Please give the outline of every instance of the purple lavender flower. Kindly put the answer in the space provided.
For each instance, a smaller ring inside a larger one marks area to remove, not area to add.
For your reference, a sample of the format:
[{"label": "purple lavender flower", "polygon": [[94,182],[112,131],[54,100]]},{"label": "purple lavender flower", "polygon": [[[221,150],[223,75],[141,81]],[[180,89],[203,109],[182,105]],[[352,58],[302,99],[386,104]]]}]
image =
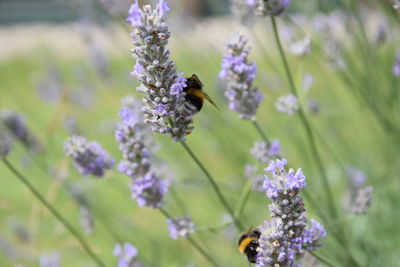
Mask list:
[{"label": "purple lavender flower", "polygon": [[0,113],[0,121],[8,131],[12,137],[20,142],[30,150],[34,152],[37,152],[41,150],[40,144],[36,140],[28,129],[26,124],[25,119],[22,115],[12,111],[8,110],[2,110]]},{"label": "purple lavender flower", "polygon": [[263,141],[258,141],[254,143],[253,147],[250,152],[254,157],[257,160],[262,163],[268,163],[272,157],[273,158],[279,156],[281,152],[281,149],[280,144],[278,139],[274,139],[271,143],[272,144],[269,144]]},{"label": "purple lavender flower", "polygon": [[170,134],[176,141],[184,141],[186,135],[192,131],[192,115],[183,114],[183,105],[185,101],[185,94],[182,89],[186,86],[186,79],[182,77],[182,74],[178,74],[174,62],[168,58],[170,54],[167,48],[168,41],[170,37],[170,33],[165,22],[165,15],[169,9],[167,4],[162,0],[160,0],[158,5],[153,10],[150,5],[145,5],[141,10],[136,2],[130,7],[128,20],[133,28],[132,36],[135,47],[133,49],[133,55],[136,61],[136,65],[132,74],[136,76],[141,83],[137,90],[146,94],[142,111],[145,115],[145,121],[151,124],[153,131]]},{"label": "purple lavender flower", "polygon": [[66,141],[64,145],[64,149],[67,155],[68,156],[73,158],[74,165],[77,170],[84,176],[93,175],[99,177],[103,176],[106,169],[112,168],[114,164],[114,160],[105,152],[97,142],[88,142],[86,138],[82,136],[73,135]]},{"label": "purple lavender flower", "polygon": [[60,265],[60,259],[61,257],[59,253],[58,252],[54,252],[50,254],[45,254],[40,257],[39,260],[39,265],[42,267],[59,267]]},{"label": "purple lavender flower", "polygon": [[266,16],[270,15],[271,16],[277,16],[283,13],[287,8],[290,3],[290,0],[247,0],[247,4],[250,6],[255,7],[260,15]]},{"label": "purple lavender flower", "polygon": [[124,99],[123,107],[121,108],[120,115],[122,122],[117,127],[115,134],[115,136],[119,144],[119,149],[121,150],[123,157],[118,167],[119,171],[134,179],[144,177],[149,171],[151,167],[150,159],[153,155],[146,144],[148,137],[148,131],[146,126],[143,122],[140,111],[141,105],[132,97]]},{"label": "purple lavender flower", "polygon": [[284,168],[287,163],[286,159],[277,159],[274,161],[270,161],[269,166],[265,170],[267,173],[266,179],[264,184],[264,188],[269,198],[273,199],[277,197],[281,194],[286,194],[290,191],[298,191],[306,186],[305,177],[301,169],[298,169],[295,173],[293,169],[291,169],[286,173]]},{"label": "purple lavender flower", "polygon": [[281,218],[277,217],[272,217],[270,221],[265,221],[263,225],[259,227],[261,234],[259,241],[260,245],[259,250],[257,257],[257,267],[276,266],[278,263],[278,266],[293,266],[296,254],[296,251],[292,247],[290,240],[286,237],[284,228],[285,226]]},{"label": "purple lavender flower", "polygon": [[5,157],[10,153],[11,147],[11,142],[9,138],[6,134],[1,131],[3,131],[1,127],[0,128],[0,159],[1,159]]},{"label": "purple lavender flower", "polygon": [[263,95],[258,89],[253,87],[252,84],[255,78],[257,69],[255,62],[249,63],[248,60],[248,55],[250,51],[250,47],[246,47],[247,43],[247,38],[243,35],[239,35],[237,39],[227,43],[224,56],[222,62],[221,70],[219,76],[227,81],[227,88],[225,95],[229,102],[229,108],[238,112],[242,119],[255,120],[255,115],[259,105],[263,99]]},{"label": "purple lavender flower", "polygon": [[168,218],[167,220],[168,228],[170,235],[173,239],[179,239],[177,238],[187,239],[188,236],[194,232],[194,224],[192,220],[191,220],[189,216],[184,216],[186,217],[173,219]]},{"label": "purple lavender flower", "polygon": [[358,189],[354,200],[352,204],[352,213],[353,213],[357,215],[363,215],[367,213],[371,205],[372,201],[373,187],[371,186],[367,186],[362,188]]},{"label": "purple lavender flower", "polygon": [[400,77],[400,49],[399,49],[396,56],[394,64],[392,68],[393,73],[396,77]]},{"label": "purple lavender flower", "polygon": [[299,105],[298,100],[296,96],[290,93],[279,98],[278,99],[276,102],[275,106],[278,112],[285,113],[285,114],[292,115],[299,109]]},{"label": "purple lavender flower", "polygon": [[131,197],[135,199],[140,207],[146,206],[152,208],[160,208],[164,203],[164,196],[168,190],[168,183],[158,178],[153,172],[148,173],[142,178],[135,179],[131,188]]},{"label": "purple lavender flower", "polygon": [[114,249],[113,255],[118,257],[119,258],[117,266],[120,267],[137,267],[142,266],[140,262],[137,259],[138,252],[136,248],[136,247],[131,244],[126,242],[122,245],[117,243]]},{"label": "purple lavender flower", "polygon": [[270,216],[270,220],[266,220],[263,225],[259,227],[261,234],[259,242],[260,246],[257,258],[257,266],[295,266],[295,260],[303,256],[305,250],[311,251],[322,245],[319,240],[327,234],[322,225],[312,219],[312,226],[307,228],[307,222],[303,198],[299,196],[300,190],[306,186],[305,177],[300,168],[295,173],[292,168],[286,173],[285,166],[288,162],[284,159],[276,159],[275,161],[271,161],[266,169],[267,175],[264,184],[264,188],[266,195],[273,201],[269,206]]},{"label": "purple lavender flower", "polygon": [[327,233],[323,225],[322,225],[317,221],[315,219],[311,219],[311,226],[310,228],[306,228],[301,238],[301,241],[302,247],[306,248],[308,251],[312,251],[317,249],[319,247],[323,244],[319,241],[323,238],[326,237]]}]

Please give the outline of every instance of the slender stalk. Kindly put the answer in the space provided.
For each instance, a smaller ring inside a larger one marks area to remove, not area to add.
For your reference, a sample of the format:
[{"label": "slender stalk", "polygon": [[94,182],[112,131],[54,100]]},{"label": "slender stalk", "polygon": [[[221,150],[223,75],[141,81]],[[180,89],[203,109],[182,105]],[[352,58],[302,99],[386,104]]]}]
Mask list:
[{"label": "slender stalk", "polygon": [[336,266],[335,265],[331,263],[327,260],[316,253],[312,251],[309,253],[311,254],[317,259],[321,262],[328,266],[332,267]]},{"label": "slender stalk", "polygon": [[[328,199],[328,206],[330,210],[331,216],[334,218],[338,218],[338,213],[335,206],[334,201],[333,194],[328,181],[328,178],[319,153],[314,135],[311,128],[310,124],[307,119],[301,105],[299,105],[299,115],[303,125],[306,131],[310,145],[311,151],[318,168],[322,176],[322,183],[326,194]],[[277,27],[277,24],[274,16],[270,16],[274,34],[275,41],[277,45],[290,87],[293,94],[298,97],[296,89],[289,66],[283,49],[281,43]],[[336,235],[347,249],[349,249],[347,240],[346,236],[341,228],[334,232],[335,236]],[[349,256],[349,262],[354,266],[358,266],[358,264],[350,254]]]},{"label": "slender stalk", "polygon": [[92,259],[96,264],[98,266],[104,267],[106,266],[99,257],[95,254],[93,252],[89,246],[86,242],[80,235],[78,231],[55,209],[36,189],[22,174],[20,174],[6,158],[3,158],[3,161],[7,168],[23,183],[40,202],[60,221],[67,229],[77,240],[81,245],[85,251]]},{"label": "slender stalk", "polygon": [[267,144],[267,146],[271,146],[269,145],[271,144],[268,138],[256,120],[252,121],[253,126],[254,126],[262,138]]},{"label": "slender stalk", "polygon": [[238,219],[236,218],[232,209],[225,198],[222,194],[219,188],[214,179],[210,174],[208,171],[196,156],[185,142],[180,142],[187,152],[192,158],[203,172],[204,173],[211,184],[218,198],[224,207],[225,209],[230,215],[233,220],[236,227],[239,231],[243,231],[243,227]]},{"label": "slender stalk", "polygon": [[[328,203],[332,217],[337,217],[337,213],[332,192],[325,169],[322,162],[317,146],[315,138],[310,125],[300,104],[298,113],[307,134],[313,156],[319,170],[322,176],[322,183],[328,199]],[[291,91],[297,98],[298,96],[289,66],[284,52],[281,43],[277,27],[277,24],[274,16],[270,16],[273,28],[275,40],[283,63],[288,81],[290,86]]]},{"label": "slender stalk", "polygon": [[209,261],[212,266],[218,266],[218,265],[206,252],[200,245],[189,236],[187,239],[192,245],[193,246]]},{"label": "slender stalk", "polygon": [[[189,236],[188,235],[187,239],[191,244],[192,246],[196,248],[196,250],[206,258],[212,266],[218,266],[218,265],[206,252],[200,245]],[[172,218],[169,213],[162,208],[159,208],[159,210],[166,218],[171,219],[173,219]]]},{"label": "slender stalk", "polygon": [[253,179],[249,179],[245,185],[240,197],[239,202],[235,210],[235,214],[237,218],[240,218],[249,199],[252,192]]},{"label": "slender stalk", "polygon": [[179,209],[181,213],[185,214],[189,213],[187,211],[187,209],[185,204],[179,196],[175,188],[172,186],[171,188],[170,186],[169,192],[171,196],[175,202]]}]

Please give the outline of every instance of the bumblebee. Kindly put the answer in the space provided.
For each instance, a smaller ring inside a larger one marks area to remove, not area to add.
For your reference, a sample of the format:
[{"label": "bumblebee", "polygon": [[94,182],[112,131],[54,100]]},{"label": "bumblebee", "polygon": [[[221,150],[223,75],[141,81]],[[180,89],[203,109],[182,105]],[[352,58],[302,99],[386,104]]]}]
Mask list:
[{"label": "bumblebee", "polygon": [[183,91],[186,93],[184,107],[185,113],[188,115],[193,115],[200,111],[202,108],[205,99],[218,109],[218,108],[211,98],[205,93],[203,89],[203,85],[197,75],[193,74],[192,76],[187,78],[186,87],[183,88]]},{"label": "bumblebee", "polygon": [[245,233],[240,237],[238,242],[239,250],[239,251],[247,256],[248,261],[252,263],[256,263],[257,250],[259,246],[259,239],[262,233],[258,230],[252,230],[250,229],[249,231]]}]

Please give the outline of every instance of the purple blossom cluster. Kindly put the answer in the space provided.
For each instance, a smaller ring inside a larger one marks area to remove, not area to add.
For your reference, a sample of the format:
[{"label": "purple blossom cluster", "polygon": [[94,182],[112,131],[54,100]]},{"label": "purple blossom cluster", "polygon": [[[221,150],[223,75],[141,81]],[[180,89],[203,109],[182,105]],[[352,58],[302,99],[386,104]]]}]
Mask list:
[{"label": "purple blossom cluster", "polygon": [[0,159],[7,156],[10,152],[11,148],[11,142],[8,136],[4,133],[3,134],[3,130],[0,126]]},{"label": "purple blossom cluster", "polygon": [[194,224],[192,220],[191,220],[189,216],[186,216],[182,218],[177,218],[173,219],[169,218],[167,220],[168,228],[170,235],[173,239],[179,239],[177,238],[187,239],[188,236],[194,232]]},{"label": "purple blossom cluster", "polygon": [[264,141],[259,141],[255,142],[251,150],[250,151],[256,160],[262,163],[268,163],[271,159],[280,155],[281,151],[281,147],[278,139],[274,139],[270,144]]},{"label": "purple blossom cluster", "polygon": [[148,131],[142,120],[142,116],[140,114],[140,104],[133,97],[129,97],[124,99],[125,103],[121,109],[119,114],[122,120],[118,125],[115,134],[115,136],[119,144],[119,148],[122,153],[123,158],[118,167],[119,171],[134,179],[143,177],[143,176],[150,171],[151,165],[150,159],[153,155],[146,144],[146,140]]},{"label": "purple blossom cluster", "polygon": [[17,140],[20,142],[31,151],[36,152],[40,151],[41,148],[39,143],[29,130],[26,123],[24,116],[20,114],[10,110],[5,110],[0,111],[0,126],[4,127],[8,132],[12,138]]},{"label": "purple blossom cluster", "polygon": [[39,263],[40,267],[59,267],[60,265],[60,261],[61,257],[59,253],[58,252],[55,252],[51,253],[42,255],[39,259]]},{"label": "purple blossom cluster", "polygon": [[255,62],[249,63],[248,60],[248,56],[250,49],[247,45],[247,38],[243,35],[239,35],[237,39],[231,41],[226,44],[225,53],[222,62],[221,70],[219,76],[227,82],[227,88],[225,95],[229,102],[229,108],[238,112],[242,119],[255,120],[255,115],[259,105],[263,99],[262,93],[252,85],[256,76],[257,68]]},{"label": "purple blossom cluster", "polygon": [[290,3],[290,0],[246,0],[246,3],[250,6],[254,7],[260,15],[267,16],[277,16],[283,13],[287,8]]},{"label": "purple blossom cluster", "polygon": [[363,215],[367,213],[372,203],[372,196],[374,188],[371,186],[364,186],[367,180],[367,176],[365,172],[361,170],[351,167],[347,167],[347,175],[349,180],[350,188],[350,195],[349,199],[350,205],[350,212],[357,215]]},{"label": "purple blossom cluster", "polygon": [[133,180],[133,184],[131,187],[131,197],[137,200],[138,206],[141,207],[146,206],[152,208],[160,208],[164,203],[164,196],[168,191],[168,186],[169,186],[168,182],[160,179],[152,172],[148,172],[144,177]]},{"label": "purple blossom cluster", "polygon": [[183,114],[183,104],[185,100],[185,94],[182,89],[186,86],[186,79],[182,77],[182,74],[178,74],[174,62],[169,59],[170,53],[167,46],[170,35],[167,24],[165,22],[165,15],[169,10],[167,3],[161,0],[157,6],[153,9],[149,5],[145,5],[142,10],[136,1],[130,8],[128,20],[133,28],[132,36],[134,45],[133,52],[133,56],[136,60],[136,64],[132,73],[141,83],[137,90],[147,95],[143,100],[144,104],[142,111],[145,117],[145,121],[151,125],[153,131],[170,134],[176,142],[185,140],[185,136],[193,130],[192,121],[192,116],[187,117],[187,114]]},{"label": "purple blossom cluster", "polygon": [[352,213],[358,215],[365,215],[368,211],[371,205],[372,201],[372,196],[374,188],[371,186],[367,186],[357,190],[356,194],[351,207],[352,209]]},{"label": "purple blossom cluster", "polygon": [[121,123],[118,124],[115,134],[123,157],[117,169],[132,179],[131,191],[131,195],[137,202],[140,207],[145,206],[153,208],[160,208],[163,204],[164,196],[168,190],[168,182],[161,180],[153,169],[151,162],[153,157],[149,142],[149,133],[147,124],[144,125],[140,111],[141,105],[132,97],[128,97],[123,100],[123,106],[120,111]]},{"label": "purple blossom cluster", "polygon": [[72,157],[74,165],[78,172],[85,176],[92,175],[98,177],[102,177],[107,169],[111,169],[114,165],[114,161],[101,147],[98,143],[94,141],[90,142],[83,136],[74,135],[65,142],[64,146],[64,150],[68,157]]},{"label": "purple blossom cluster", "polygon": [[326,231],[316,220],[311,220],[311,227],[307,227],[307,221],[303,199],[299,194],[300,190],[306,186],[305,177],[301,169],[299,169],[295,172],[292,168],[286,173],[285,166],[288,162],[284,159],[277,159],[270,162],[268,166],[265,170],[267,174],[264,184],[264,192],[273,201],[269,206],[270,215],[271,219],[265,221],[263,225],[259,227],[261,234],[260,241],[260,248],[257,259],[257,266],[296,266],[295,262],[303,255],[306,250],[311,251],[322,245],[319,240],[326,236]]},{"label": "purple blossom cluster", "polygon": [[137,259],[138,252],[136,248],[136,247],[131,244],[126,242],[122,245],[120,244],[116,244],[116,245],[113,252],[114,256],[118,257],[118,261],[117,266],[120,267],[140,267],[142,266],[141,262]]},{"label": "purple blossom cluster", "polygon": [[289,94],[282,96],[276,101],[275,106],[278,112],[284,113],[288,115],[293,115],[299,109],[299,105],[297,97],[293,94],[289,93],[291,94]]},{"label": "purple blossom cluster", "polygon": [[400,77],[400,49],[399,49],[396,56],[395,61],[392,68],[393,73],[396,77]]}]

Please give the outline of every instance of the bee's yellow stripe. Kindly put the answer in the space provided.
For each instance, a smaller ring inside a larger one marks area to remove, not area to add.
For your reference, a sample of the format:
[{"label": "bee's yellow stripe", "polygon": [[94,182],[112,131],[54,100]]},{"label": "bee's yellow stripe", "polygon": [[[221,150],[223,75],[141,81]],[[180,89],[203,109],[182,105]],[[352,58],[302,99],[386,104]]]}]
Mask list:
[{"label": "bee's yellow stripe", "polygon": [[187,92],[187,94],[191,94],[196,96],[196,97],[200,98],[203,103],[204,99],[204,95],[201,90],[190,88]]},{"label": "bee's yellow stripe", "polygon": [[256,238],[252,237],[248,237],[246,238],[240,243],[239,247],[239,251],[242,253],[244,253],[244,251],[249,244],[254,240],[256,240]]}]

